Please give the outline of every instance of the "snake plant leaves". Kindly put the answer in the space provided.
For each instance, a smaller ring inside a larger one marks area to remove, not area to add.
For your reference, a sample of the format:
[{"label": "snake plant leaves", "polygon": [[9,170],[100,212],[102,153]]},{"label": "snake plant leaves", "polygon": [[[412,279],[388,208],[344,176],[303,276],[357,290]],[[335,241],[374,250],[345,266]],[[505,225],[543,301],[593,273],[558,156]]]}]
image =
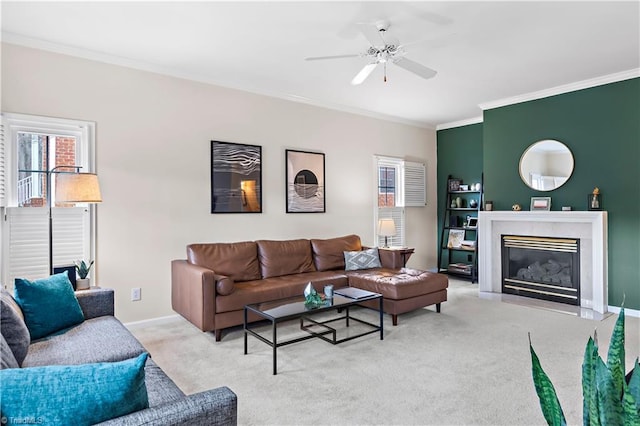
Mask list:
[{"label": "snake plant leaves", "polygon": [[598,399],[596,383],[596,362],[599,357],[597,344],[595,340],[590,337],[586,346],[582,368],[583,407],[583,426],[594,426],[599,425]]},{"label": "snake plant leaves", "polygon": [[607,357],[607,366],[612,376],[612,383],[616,394],[621,400],[623,392],[623,385],[625,378],[625,349],[624,345],[625,341],[625,321],[624,308],[621,308],[619,315],[613,330]]},{"label": "snake plant leaves", "polygon": [[601,425],[623,425],[623,411],[621,401],[621,394],[617,393],[616,385],[612,374],[600,357],[596,361],[596,382],[598,389],[598,408],[600,416],[599,420]]},{"label": "snake plant leaves", "polygon": [[624,392],[622,401],[624,422],[622,423],[626,426],[635,426],[640,425],[640,410],[637,409],[638,401],[631,393],[628,388],[628,386],[625,382],[624,386]]},{"label": "snake plant leaves", "polygon": [[554,387],[546,373],[544,371],[530,341],[530,350],[532,362],[532,375],[536,391],[539,398],[542,411],[546,421],[551,426],[566,426],[566,420]]},{"label": "snake plant leaves", "polygon": [[640,365],[637,357],[632,371],[628,386],[625,391],[625,394],[628,393],[632,395],[635,401],[636,405],[636,409],[639,414],[640,412]]}]

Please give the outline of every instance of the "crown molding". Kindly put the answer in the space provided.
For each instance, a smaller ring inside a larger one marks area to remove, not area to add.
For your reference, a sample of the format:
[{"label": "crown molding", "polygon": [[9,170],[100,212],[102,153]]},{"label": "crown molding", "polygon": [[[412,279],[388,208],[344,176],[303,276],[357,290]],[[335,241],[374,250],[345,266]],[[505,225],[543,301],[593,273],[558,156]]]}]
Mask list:
[{"label": "crown molding", "polygon": [[538,91],[502,99],[479,104],[479,106],[483,111],[529,101],[585,89],[635,78],[640,77],[640,68],[633,69],[616,73],[585,80]]},{"label": "crown molding", "polygon": [[435,125],[427,122],[412,120],[370,111],[344,105],[325,102],[320,102],[300,96],[244,87],[228,82],[218,81],[204,76],[184,72],[144,62],[108,54],[46,41],[8,32],[1,32],[1,38],[2,42],[56,53],[129,68],[178,78],[245,92],[309,105],[326,109],[358,115],[380,120],[432,130],[435,130]]},{"label": "crown molding", "polygon": [[437,131],[469,125],[481,123],[483,122],[483,116],[475,117],[447,123],[438,124],[436,128]]}]

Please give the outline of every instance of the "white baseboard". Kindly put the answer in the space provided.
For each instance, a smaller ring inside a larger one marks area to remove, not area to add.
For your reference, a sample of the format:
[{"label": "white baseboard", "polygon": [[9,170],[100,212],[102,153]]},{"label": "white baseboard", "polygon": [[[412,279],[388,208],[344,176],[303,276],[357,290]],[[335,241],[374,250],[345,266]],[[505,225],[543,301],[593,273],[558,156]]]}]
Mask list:
[{"label": "white baseboard", "polygon": [[144,320],[125,323],[124,322],[124,326],[130,329],[145,327],[151,325],[159,325],[175,321],[180,318],[180,315],[176,314],[172,315],[160,317]]},{"label": "white baseboard", "polygon": [[[635,317],[640,318],[640,310],[625,308],[625,316]],[[614,313],[618,314],[620,312],[621,308],[616,306],[608,306],[608,311]]]}]

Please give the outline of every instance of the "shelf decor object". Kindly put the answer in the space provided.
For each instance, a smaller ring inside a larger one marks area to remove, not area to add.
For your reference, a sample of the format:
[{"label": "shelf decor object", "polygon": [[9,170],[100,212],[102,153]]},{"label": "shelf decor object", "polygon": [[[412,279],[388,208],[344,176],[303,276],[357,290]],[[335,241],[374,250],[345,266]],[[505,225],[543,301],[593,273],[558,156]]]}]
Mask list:
[{"label": "shelf decor object", "polygon": [[600,192],[599,188],[595,187],[592,193],[588,195],[588,210],[593,211],[603,210],[602,209],[602,196]]}]

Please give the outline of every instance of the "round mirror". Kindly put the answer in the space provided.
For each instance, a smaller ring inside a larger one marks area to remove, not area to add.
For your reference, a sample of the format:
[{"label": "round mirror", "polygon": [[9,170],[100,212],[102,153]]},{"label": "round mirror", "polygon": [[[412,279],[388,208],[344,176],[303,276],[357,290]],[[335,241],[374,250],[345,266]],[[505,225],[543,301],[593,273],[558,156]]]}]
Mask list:
[{"label": "round mirror", "polygon": [[521,178],[526,185],[533,189],[541,191],[549,191],[557,189],[567,181],[573,172],[574,164],[574,158],[567,146],[560,142],[555,140],[542,140],[534,143],[526,149],[520,160],[519,169]]}]

